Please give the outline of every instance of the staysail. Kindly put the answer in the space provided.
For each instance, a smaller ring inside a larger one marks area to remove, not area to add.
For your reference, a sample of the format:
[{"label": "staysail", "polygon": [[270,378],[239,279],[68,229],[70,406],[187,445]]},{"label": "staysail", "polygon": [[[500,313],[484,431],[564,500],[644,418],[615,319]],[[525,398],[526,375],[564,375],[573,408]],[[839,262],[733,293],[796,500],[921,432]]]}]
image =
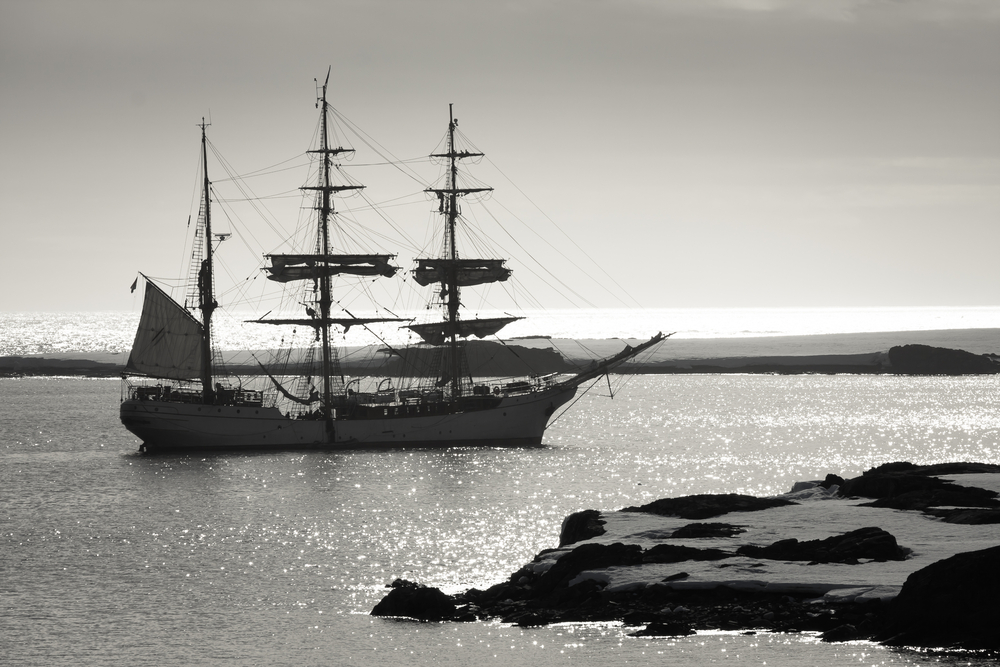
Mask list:
[{"label": "staysail", "polygon": [[126,365],[127,370],[154,377],[181,380],[198,379],[202,373],[201,349],[204,333],[202,324],[147,278],[142,312],[130,356]]}]

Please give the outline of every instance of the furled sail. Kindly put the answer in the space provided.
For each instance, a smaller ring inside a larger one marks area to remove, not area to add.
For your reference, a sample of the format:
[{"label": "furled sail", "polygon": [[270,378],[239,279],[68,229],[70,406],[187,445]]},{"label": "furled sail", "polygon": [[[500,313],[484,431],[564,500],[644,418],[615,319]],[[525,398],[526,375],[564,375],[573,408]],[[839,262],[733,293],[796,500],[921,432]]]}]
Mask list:
[{"label": "furled sail", "polygon": [[436,322],[424,324],[412,325],[406,327],[417,333],[426,343],[434,345],[441,345],[451,336],[452,332],[461,337],[466,337],[474,335],[480,338],[495,334],[508,324],[524,317],[501,317],[456,321],[453,329],[451,322]]},{"label": "furled sail", "polygon": [[330,318],[324,319],[317,317],[313,318],[283,318],[248,320],[249,323],[256,323],[280,325],[295,325],[310,326],[316,328],[326,325],[336,325],[343,326],[345,334],[353,326],[362,326],[373,323],[396,322],[412,321],[412,319],[406,318]]},{"label": "furled sail", "polygon": [[282,254],[266,256],[271,260],[271,266],[265,267],[268,272],[268,279],[282,283],[299,280],[309,280],[327,276],[346,274],[362,276],[379,276],[392,277],[399,268],[388,263],[396,255],[328,255]]},{"label": "furled sail", "polygon": [[427,258],[415,260],[419,263],[417,268],[412,271],[415,281],[422,286],[426,286],[432,283],[449,283],[448,274],[454,269],[456,277],[454,284],[463,287],[505,281],[510,277],[512,271],[504,265],[505,259],[461,259]]},{"label": "furled sail", "polygon": [[203,337],[203,326],[187,311],[147,278],[142,313],[126,369],[153,377],[183,380],[199,378],[202,371],[201,348]]}]

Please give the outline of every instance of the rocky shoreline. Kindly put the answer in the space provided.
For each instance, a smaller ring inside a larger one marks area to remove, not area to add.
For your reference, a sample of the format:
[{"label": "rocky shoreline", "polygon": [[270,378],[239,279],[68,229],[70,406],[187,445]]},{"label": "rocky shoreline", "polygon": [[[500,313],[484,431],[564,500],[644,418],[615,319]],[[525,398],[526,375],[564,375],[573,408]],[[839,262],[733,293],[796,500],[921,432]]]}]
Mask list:
[{"label": "rocky shoreline", "polygon": [[[487,589],[448,595],[437,589],[402,580],[393,581],[385,598],[372,610],[372,615],[459,622],[494,619],[528,628],[566,622],[621,621],[635,637],[689,635],[701,630],[815,632],[825,641],[874,640],[888,645],[1000,651],[1000,501],[998,491],[954,482],[941,477],[976,475],[1000,478],[1000,465],[955,463],[926,466],[894,462],[846,480],[834,475],[776,499],[730,494],[665,499],[612,513],[588,510],[571,515],[563,523],[559,547],[541,552],[506,580]],[[869,524],[812,540],[777,535],[762,518],[807,514],[799,530],[806,531],[825,515],[830,526],[847,527],[854,511],[862,522],[882,515],[900,535]],[[865,583],[864,571],[880,570],[873,578],[890,582]],[[671,529],[655,528],[657,519],[670,523]],[[944,523],[951,526],[947,536],[937,534]],[[761,542],[762,534],[781,538]],[[642,528],[619,541],[617,536]],[[610,534],[624,523],[627,529]],[[726,522],[707,522],[722,516]],[[970,544],[984,548],[966,551]]]}]

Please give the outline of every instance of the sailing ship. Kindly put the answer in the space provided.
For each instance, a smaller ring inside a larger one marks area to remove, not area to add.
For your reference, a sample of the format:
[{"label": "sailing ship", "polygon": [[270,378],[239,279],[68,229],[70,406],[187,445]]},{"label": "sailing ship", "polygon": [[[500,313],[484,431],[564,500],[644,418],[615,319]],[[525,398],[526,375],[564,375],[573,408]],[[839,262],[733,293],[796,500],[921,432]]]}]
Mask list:
[{"label": "sailing ship", "polygon": [[[460,200],[492,188],[466,187],[459,170],[462,161],[484,155],[456,145],[457,122],[449,106],[449,126],[444,150],[430,156],[446,165],[442,186],[427,188],[445,225],[441,255],[417,259],[411,274],[417,284],[434,289],[442,315],[439,321],[415,324],[403,317],[364,318],[334,311],[336,280],[391,279],[399,272],[392,254],[352,254],[334,250],[335,194],[365,186],[334,183],[335,160],[354,150],[332,142],[329,125],[332,108],[326,100],[329,75],[318,91],[319,125],[317,184],[302,189],[312,193],[316,224],[309,252],[267,255],[266,277],[273,282],[302,284],[304,315],[251,320],[260,325],[291,325],[309,330],[314,341],[297,381],[264,366],[259,377],[270,383],[256,388],[224,371],[213,352],[213,315],[216,310],[214,248],[225,235],[213,234],[211,183],[209,179],[206,122],[201,123],[202,194],[192,257],[190,303],[180,304],[146,276],[143,306],[134,343],[123,374],[122,425],[141,439],[141,452],[190,451],[211,449],[407,447],[539,445],[552,416],[573,398],[579,388],[665,340],[662,333],[574,373],[552,373],[504,379],[473,377],[468,364],[467,338],[493,336],[518,317],[462,318],[462,289],[508,280],[512,272],[503,259],[465,257],[458,252],[456,230],[461,219]],[[387,322],[400,322],[424,341],[418,347],[429,354],[413,355],[392,351],[409,366],[406,378],[380,380],[373,391],[360,391],[360,382],[344,377],[333,340],[335,332]]]}]

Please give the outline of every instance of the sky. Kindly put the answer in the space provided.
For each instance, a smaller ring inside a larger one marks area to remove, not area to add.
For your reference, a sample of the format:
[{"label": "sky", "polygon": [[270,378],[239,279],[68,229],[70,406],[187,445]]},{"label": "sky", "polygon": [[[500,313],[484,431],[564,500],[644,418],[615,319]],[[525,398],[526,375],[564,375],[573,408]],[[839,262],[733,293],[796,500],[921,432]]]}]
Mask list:
[{"label": "sky", "polygon": [[[307,149],[316,123],[314,79],[330,74],[330,99],[336,108],[398,158],[427,156],[446,129],[449,103],[454,103],[461,129],[490,159],[481,165],[496,199],[517,217],[503,241],[571,281],[547,306],[729,307],[961,306],[1000,305],[996,251],[1000,244],[1000,4],[994,0],[394,0],[177,1],[3,0],[0,4],[0,233],[6,279],[0,287],[0,312],[135,310],[137,296],[128,292],[138,270],[153,276],[177,276],[195,190],[201,117],[211,118],[210,139],[237,171],[248,172],[286,161]],[[387,210],[412,239],[424,239],[430,202]],[[511,251],[518,290],[547,292],[551,274],[525,269]],[[379,202],[396,197],[361,170],[361,179]],[[399,260],[410,269],[412,253],[403,247]]]}]

